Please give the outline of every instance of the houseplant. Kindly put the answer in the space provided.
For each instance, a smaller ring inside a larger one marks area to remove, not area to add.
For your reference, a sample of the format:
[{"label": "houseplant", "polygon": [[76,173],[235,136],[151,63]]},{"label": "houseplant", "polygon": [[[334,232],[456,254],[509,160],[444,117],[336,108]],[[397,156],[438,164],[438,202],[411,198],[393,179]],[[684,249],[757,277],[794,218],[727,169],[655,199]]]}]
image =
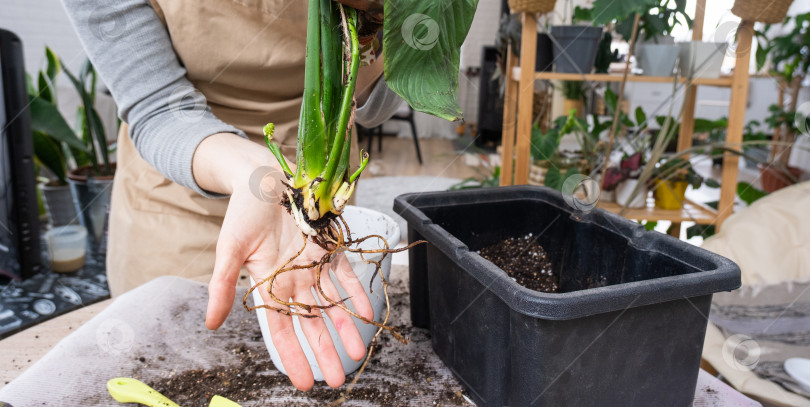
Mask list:
[{"label": "houseplant", "polygon": [[[605,30],[598,45],[594,63],[595,73],[609,73],[610,64],[614,62],[619,62],[623,59],[619,55],[618,50],[612,50],[613,35],[609,30]],[[593,20],[592,15],[592,10],[578,6],[574,10],[572,22],[577,23],[589,22]]]},{"label": "houseplant", "polygon": [[[674,43],[674,38],[670,35],[676,26],[681,25],[692,28],[692,20],[685,11],[686,5],[686,0],[662,0],[652,5],[647,12],[642,14],[639,23],[639,39],[635,51],[636,58],[639,68],[643,71],[643,75],[654,76],[672,76],[677,59],[679,46]],[[633,24],[626,19],[617,23],[616,29],[625,38],[629,38]]]},{"label": "houseplant", "polygon": [[[475,190],[402,195],[395,200],[394,210],[408,221],[410,241],[426,238],[432,244],[420,246],[410,251],[411,310],[414,323],[431,329],[433,350],[463,383],[473,401],[480,406],[526,405],[653,405],[680,406],[692,403],[703,340],[712,293],[740,287],[739,268],[729,260],[658,233],[648,233],[636,223],[599,209],[588,212],[574,210],[558,193],[545,188],[521,186]],[[559,276],[559,292],[551,293],[532,291],[518,284],[502,270],[476,252],[507,238],[531,235],[545,249],[554,273]]]},{"label": "houseplant", "polygon": [[61,226],[76,222],[77,217],[71,191],[67,182],[68,158],[65,152],[71,150],[84,151],[85,147],[79,138],[74,133],[58,109],[57,104],[55,81],[62,68],[58,58],[51,49],[46,47],[46,69],[38,73],[36,82],[29,76],[28,81],[29,109],[32,121],[32,138],[40,182],[39,187],[49,221],[52,226]]},{"label": "houseplant", "polygon": [[[792,23],[793,28],[781,35],[770,35],[772,25],[766,25],[764,30],[756,30],[755,34],[759,44],[759,48],[756,53],[757,68],[761,69],[770,61],[769,73],[777,78],[779,88],[776,105],[770,107],[771,116],[765,121],[774,129],[774,143],[768,165],[762,166],[763,186],[769,193],[795,182],[801,173],[799,169],[789,167],[791,152],[797,136],[803,130],[808,130],[807,123],[796,123],[796,112],[798,108],[799,92],[805,79],[810,71],[810,12],[785,18],[784,24]],[[799,116],[806,119],[807,111]]]},{"label": "houseplant", "polygon": [[[399,341],[408,342],[397,329],[387,324],[390,309],[382,263],[389,254],[411,248],[392,249],[383,234],[370,234],[364,237],[354,236],[342,214],[369,159],[368,152],[363,153],[359,169],[350,169],[351,133],[356,105],[354,97],[359,66],[358,11],[330,0],[311,1],[308,8],[304,92],[299,128],[295,171],[288,164],[279,147],[272,139],[275,127],[271,122],[263,128],[267,144],[286,177],[282,205],[294,219],[302,233],[303,246],[296,256],[252,286],[248,294],[262,287],[273,301],[248,308],[246,295],[242,303],[248,311],[262,308],[299,318],[318,317],[308,312],[338,307],[363,323],[376,326],[376,332],[369,341],[374,341],[383,330],[390,331]],[[461,46],[469,30],[477,5],[477,0],[465,0],[445,4],[427,0],[407,1],[385,0],[383,32],[384,72],[388,87],[401,96],[413,109],[450,120],[461,120],[461,111],[456,98]],[[321,285],[321,274],[336,253],[345,252],[358,254],[364,263],[374,265],[373,278],[379,277],[386,305],[385,318],[378,314],[373,320],[363,317],[348,308],[343,299],[327,296]],[[318,304],[291,302],[274,294],[274,282],[279,275],[303,269],[317,269],[315,290],[323,300]],[[314,262],[296,263],[307,244],[315,244],[325,250],[324,256]],[[373,352],[371,347],[361,367],[361,372]]]},{"label": "houseplant", "polygon": [[106,252],[104,241],[107,229],[107,223],[115,165],[111,163],[106,134],[100,117],[95,108],[97,74],[88,58],[83,64],[77,77],[66,68],[63,70],[77,92],[81,101],[77,113],[76,131],[85,148],[69,150],[75,165],[67,174],[80,224],[87,229],[89,240],[89,251],[100,253]]}]

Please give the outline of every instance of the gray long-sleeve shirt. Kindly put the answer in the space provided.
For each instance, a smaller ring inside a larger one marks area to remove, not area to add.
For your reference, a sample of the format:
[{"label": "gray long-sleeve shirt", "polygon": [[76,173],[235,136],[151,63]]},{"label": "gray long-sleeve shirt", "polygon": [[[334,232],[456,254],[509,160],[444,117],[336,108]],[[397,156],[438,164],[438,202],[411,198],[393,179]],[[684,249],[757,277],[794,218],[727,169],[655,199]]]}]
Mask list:
[{"label": "gray long-sleeve shirt", "polygon": [[[210,197],[219,196],[202,190],[194,179],[192,172],[192,157],[197,147],[204,138],[217,133],[228,132],[246,137],[243,131],[216,118],[199,92],[189,92],[193,87],[173,48],[168,32],[150,4],[148,0],[117,0],[113,2],[98,0],[62,0],[64,7],[101,79],[108,87],[118,107],[120,118],[130,126],[130,135],[135,146],[142,157],[168,179]],[[367,102],[356,111],[356,122],[367,127],[377,126],[392,116],[402,101],[381,79],[374,88]]]}]

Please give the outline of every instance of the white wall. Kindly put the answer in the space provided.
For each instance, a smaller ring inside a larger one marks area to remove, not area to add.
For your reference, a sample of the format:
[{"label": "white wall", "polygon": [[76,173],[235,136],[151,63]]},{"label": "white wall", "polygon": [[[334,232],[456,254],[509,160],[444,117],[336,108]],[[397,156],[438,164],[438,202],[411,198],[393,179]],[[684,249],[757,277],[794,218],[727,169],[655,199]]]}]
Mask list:
[{"label": "white wall", "polygon": [[[45,68],[46,61],[44,51],[47,44],[60,58],[65,66],[75,74],[86,59],[86,54],[59,0],[0,0],[0,28],[14,32],[23,41],[26,72],[35,78],[38,71]],[[58,105],[63,115],[71,125],[75,122],[75,113],[80,99],[65,75],[60,75],[57,83]],[[96,107],[104,123],[108,138],[113,140],[116,136],[117,124],[116,111],[113,99],[105,94],[99,94]]]},{"label": "white wall", "polygon": [[3,0],[0,4],[0,26],[17,34],[23,40],[26,71],[32,74],[43,68],[45,63],[44,50],[46,45],[53,49],[62,59],[65,65],[73,71],[77,71],[80,67],[85,58],[85,54],[72,26],[69,21],[60,1],[56,0]]}]

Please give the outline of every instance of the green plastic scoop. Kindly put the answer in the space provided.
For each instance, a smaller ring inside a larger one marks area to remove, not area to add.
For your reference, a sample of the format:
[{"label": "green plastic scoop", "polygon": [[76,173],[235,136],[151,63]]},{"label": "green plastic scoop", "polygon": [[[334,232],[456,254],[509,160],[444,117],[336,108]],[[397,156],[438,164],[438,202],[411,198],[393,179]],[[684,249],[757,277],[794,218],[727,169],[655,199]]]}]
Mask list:
[{"label": "green plastic scoop", "polygon": [[[107,388],[111,396],[117,401],[121,403],[137,403],[152,407],[181,407],[146,384],[136,379],[130,378],[115,378],[107,381]],[[230,400],[220,396],[216,395],[210,401],[209,407],[241,407],[240,405]]]}]

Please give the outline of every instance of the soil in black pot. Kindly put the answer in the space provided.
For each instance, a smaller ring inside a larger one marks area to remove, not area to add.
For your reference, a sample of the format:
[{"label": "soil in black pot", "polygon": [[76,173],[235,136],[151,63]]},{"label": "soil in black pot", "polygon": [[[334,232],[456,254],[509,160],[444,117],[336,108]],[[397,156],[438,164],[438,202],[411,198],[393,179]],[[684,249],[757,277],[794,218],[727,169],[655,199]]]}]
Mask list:
[{"label": "soil in black pot", "polygon": [[553,271],[551,263],[545,250],[537,241],[537,237],[530,234],[525,236],[516,238],[508,238],[497,243],[480,250],[479,254],[503,270],[513,279],[521,285],[532,290],[549,293],[556,293],[560,291],[559,282],[559,276]]}]

